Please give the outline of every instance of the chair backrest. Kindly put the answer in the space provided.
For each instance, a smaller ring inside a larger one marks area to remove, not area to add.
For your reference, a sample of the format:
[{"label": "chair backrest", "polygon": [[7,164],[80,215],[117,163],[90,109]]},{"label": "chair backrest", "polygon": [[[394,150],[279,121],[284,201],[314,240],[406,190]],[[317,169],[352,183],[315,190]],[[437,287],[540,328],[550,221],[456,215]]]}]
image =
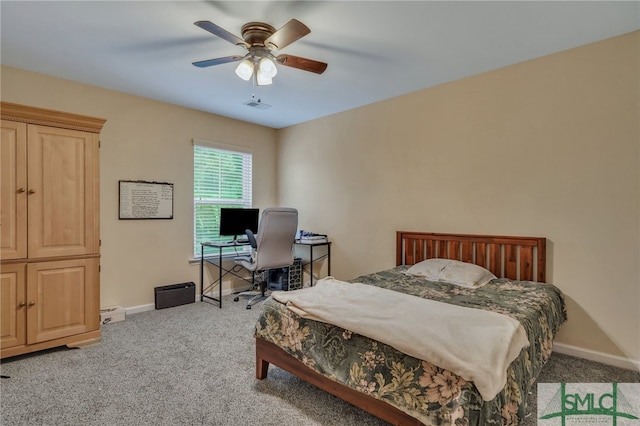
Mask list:
[{"label": "chair backrest", "polygon": [[296,209],[283,207],[271,207],[263,210],[259,224],[256,240],[256,247],[254,255],[255,263],[255,269],[260,270],[283,267],[292,265],[294,261],[294,244],[298,223],[298,213]]}]

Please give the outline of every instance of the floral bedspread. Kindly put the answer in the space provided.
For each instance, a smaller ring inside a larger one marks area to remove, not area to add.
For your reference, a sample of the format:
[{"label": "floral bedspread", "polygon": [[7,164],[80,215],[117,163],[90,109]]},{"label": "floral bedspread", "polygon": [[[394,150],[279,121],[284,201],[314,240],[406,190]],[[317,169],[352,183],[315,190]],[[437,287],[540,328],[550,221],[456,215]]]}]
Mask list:
[{"label": "floral bedspread", "polygon": [[548,284],[497,279],[480,288],[465,288],[445,283],[438,283],[402,274],[407,266],[400,266],[392,269],[356,278],[350,281],[373,285],[443,302],[502,313],[520,321],[526,331],[530,344],[509,367],[507,385],[492,401],[483,401],[473,383],[428,362],[408,356],[387,345],[329,324],[303,319],[272,298],[266,299],[255,329],[255,336],[274,343],[315,371],[335,381],[386,402],[428,425],[517,425],[526,415],[526,396],[551,353],[553,337],[566,319],[566,312],[562,294],[555,286]]}]

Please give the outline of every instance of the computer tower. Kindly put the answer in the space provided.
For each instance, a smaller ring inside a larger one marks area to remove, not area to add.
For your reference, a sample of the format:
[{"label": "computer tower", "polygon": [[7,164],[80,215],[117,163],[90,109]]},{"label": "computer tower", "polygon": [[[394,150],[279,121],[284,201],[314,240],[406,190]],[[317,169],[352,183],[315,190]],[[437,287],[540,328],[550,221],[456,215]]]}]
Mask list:
[{"label": "computer tower", "polygon": [[269,290],[279,290],[288,291],[302,288],[302,258],[295,258],[294,262],[291,266],[287,267],[272,269],[268,270],[266,274],[267,286]]}]

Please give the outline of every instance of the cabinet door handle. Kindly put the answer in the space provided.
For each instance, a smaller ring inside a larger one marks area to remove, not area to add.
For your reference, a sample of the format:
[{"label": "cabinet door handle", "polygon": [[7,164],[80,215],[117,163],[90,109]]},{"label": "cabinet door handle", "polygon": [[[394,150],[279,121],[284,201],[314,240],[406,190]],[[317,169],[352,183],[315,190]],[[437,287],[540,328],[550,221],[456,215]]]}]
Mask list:
[{"label": "cabinet door handle", "polygon": [[19,190],[18,188],[16,192],[18,193],[18,194],[26,192],[25,191],[25,189],[23,188],[19,188]]},{"label": "cabinet door handle", "polygon": [[30,301],[28,304],[29,307],[31,307],[35,305],[35,302],[34,301]]},{"label": "cabinet door handle", "polygon": [[35,190],[31,189],[28,191],[28,195],[29,193],[30,195],[35,193]]},{"label": "cabinet door handle", "polygon": [[21,302],[18,304],[18,308],[22,308],[26,306],[27,305],[23,302]]}]

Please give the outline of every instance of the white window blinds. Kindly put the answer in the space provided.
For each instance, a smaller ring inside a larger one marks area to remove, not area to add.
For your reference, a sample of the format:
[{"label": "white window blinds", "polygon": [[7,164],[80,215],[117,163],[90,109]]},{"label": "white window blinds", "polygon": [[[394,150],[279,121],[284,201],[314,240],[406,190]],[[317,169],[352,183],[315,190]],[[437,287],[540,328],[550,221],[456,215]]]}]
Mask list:
[{"label": "white window blinds", "polygon": [[252,207],[252,153],[236,151],[200,144],[194,141],[194,257],[200,257],[200,243],[207,241],[219,241],[229,237],[219,237],[220,208],[229,207],[248,208]]}]

